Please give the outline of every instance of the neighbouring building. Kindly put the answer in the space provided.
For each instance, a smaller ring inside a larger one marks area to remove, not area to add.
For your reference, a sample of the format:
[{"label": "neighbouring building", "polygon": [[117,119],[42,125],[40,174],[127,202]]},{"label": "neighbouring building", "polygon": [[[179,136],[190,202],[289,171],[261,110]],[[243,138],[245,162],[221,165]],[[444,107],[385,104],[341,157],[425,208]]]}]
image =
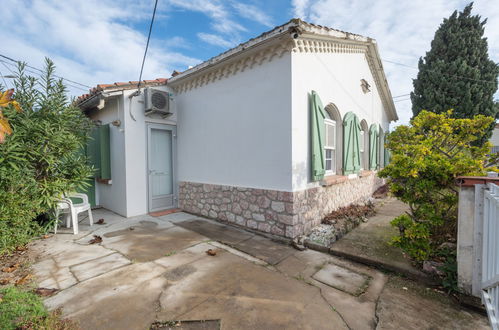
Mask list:
[{"label": "neighbouring building", "polygon": [[304,233],[319,223],[324,215],[338,208],[369,197],[383,182],[375,173],[389,161],[383,142],[390,123],[398,119],[376,44],[373,39],[293,19],[289,22],[261,35],[170,78],[142,82],[141,93],[137,93],[137,82],[99,85],[77,101],[82,110],[99,125],[87,151],[97,169],[95,184],[90,192],[96,204],[128,217],[176,207],[192,213],[273,234],[292,238]]},{"label": "neighbouring building", "polygon": [[492,152],[495,153],[499,153],[499,123],[496,124],[491,137],[489,141],[492,145]]}]

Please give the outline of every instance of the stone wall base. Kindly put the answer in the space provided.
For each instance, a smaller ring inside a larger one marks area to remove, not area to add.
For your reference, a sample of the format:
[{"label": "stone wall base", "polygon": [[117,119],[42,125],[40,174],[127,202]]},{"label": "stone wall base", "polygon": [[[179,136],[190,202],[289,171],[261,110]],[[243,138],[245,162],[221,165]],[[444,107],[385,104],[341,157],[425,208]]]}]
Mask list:
[{"label": "stone wall base", "polygon": [[291,238],[307,233],[311,228],[319,224],[324,216],[330,212],[339,208],[365,199],[371,196],[373,192],[383,184],[383,180],[378,178],[374,173],[364,177],[347,180],[341,183],[323,187],[318,187],[296,192],[290,192],[209,184],[186,182],[179,182],[179,207],[185,211],[191,213],[276,235]]}]

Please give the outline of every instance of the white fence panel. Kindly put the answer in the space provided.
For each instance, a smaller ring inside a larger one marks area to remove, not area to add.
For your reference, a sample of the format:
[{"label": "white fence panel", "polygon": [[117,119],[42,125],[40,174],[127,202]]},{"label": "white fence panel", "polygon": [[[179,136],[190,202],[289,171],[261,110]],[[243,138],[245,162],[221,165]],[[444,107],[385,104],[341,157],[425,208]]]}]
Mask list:
[{"label": "white fence panel", "polygon": [[487,185],[489,189],[485,191],[484,196],[483,233],[483,247],[482,270],[482,298],[487,310],[490,322],[493,330],[499,330],[499,186],[490,183]]}]

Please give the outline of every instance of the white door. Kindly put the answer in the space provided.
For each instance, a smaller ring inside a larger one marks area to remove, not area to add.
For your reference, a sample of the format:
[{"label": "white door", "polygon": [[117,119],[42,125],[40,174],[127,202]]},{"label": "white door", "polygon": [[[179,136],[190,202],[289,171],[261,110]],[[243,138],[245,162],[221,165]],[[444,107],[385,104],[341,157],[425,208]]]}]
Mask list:
[{"label": "white door", "polygon": [[176,206],[175,161],[175,141],[176,131],[175,126],[155,124],[148,125],[148,196],[149,210],[150,212],[168,209]]}]

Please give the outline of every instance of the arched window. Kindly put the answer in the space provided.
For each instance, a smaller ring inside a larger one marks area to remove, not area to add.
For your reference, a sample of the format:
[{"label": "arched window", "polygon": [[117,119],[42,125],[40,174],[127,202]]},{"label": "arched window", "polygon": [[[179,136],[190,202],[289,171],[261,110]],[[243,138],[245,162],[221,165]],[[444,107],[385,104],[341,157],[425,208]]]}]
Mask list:
[{"label": "arched window", "polygon": [[361,167],[360,140],[360,135],[361,127],[357,116],[352,112],[348,112],[345,116],[343,121],[344,137],[343,143],[344,147],[343,152],[343,172],[345,175],[357,173],[360,171]]},{"label": "arched window", "polygon": [[369,169],[371,170],[375,170],[378,168],[379,162],[378,164],[379,158],[378,160],[379,144],[379,140],[378,125],[375,124],[371,124],[369,132]]},{"label": "arched window", "polygon": [[369,168],[369,156],[368,158],[369,151],[368,153],[369,147],[369,136],[368,131],[369,133],[368,126],[366,120],[362,120],[360,124],[361,127],[359,143],[360,144],[361,164],[361,170],[364,170]]},{"label": "arched window", "polygon": [[324,121],[325,127],[324,159],[325,159],[325,175],[333,175],[341,172],[341,162],[342,158],[341,155],[342,132],[341,117],[337,108],[334,104],[330,104],[325,107],[326,116]]}]

